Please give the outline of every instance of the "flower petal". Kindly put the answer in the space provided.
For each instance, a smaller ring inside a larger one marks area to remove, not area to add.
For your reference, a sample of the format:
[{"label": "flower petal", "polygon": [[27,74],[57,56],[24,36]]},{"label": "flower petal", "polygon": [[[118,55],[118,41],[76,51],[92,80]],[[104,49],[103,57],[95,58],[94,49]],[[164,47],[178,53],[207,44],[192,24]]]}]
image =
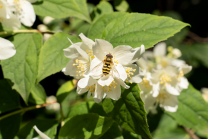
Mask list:
[{"label": "flower petal", "polygon": [[116,85],[118,86],[116,88],[112,88],[112,91],[107,92],[109,91],[105,92],[107,96],[107,98],[110,98],[114,100],[118,100],[120,98],[121,94],[121,89],[120,85]]},{"label": "flower petal", "polygon": [[159,105],[162,107],[167,111],[173,112],[177,111],[178,105],[178,100],[177,96],[171,95],[170,95],[168,99],[165,99],[164,103]]},{"label": "flower petal", "polygon": [[181,88],[186,89],[187,89],[189,84],[188,80],[184,77],[180,77],[179,80],[180,80],[179,85]]},{"label": "flower petal", "polygon": [[155,84],[151,85],[153,86],[153,92],[152,96],[155,97],[157,97],[159,95],[159,91],[160,83]]},{"label": "flower petal", "polygon": [[81,43],[77,43],[73,44],[69,47],[65,49],[63,49],[64,51],[64,55],[68,58],[75,58],[79,56],[80,55],[77,50],[76,47],[80,47],[82,43],[80,42]]},{"label": "flower petal", "polygon": [[192,70],[192,66],[186,65],[185,65],[181,67],[181,69],[183,72],[183,74],[186,74]]},{"label": "flower petal", "polygon": [[165,42],[161,42],[157,44],[154,48],[153,52],[155,56],[165,56],[166,54],[166,43]]},{"label": "flower petal", "polygon": [[94,56],[95,56],[101,61],[103,61],[105,56],[110,52],[114,51],[113,50],[113,48],[112,44],[107,41],[100,39],[96,39],[95,42],[95,46],[93,48],[93,52]]},{"label": "flower petal", "polygon": [[32,128],[34,128],[39,135],[40,135],[41,139],[50,139],[48,136],[43,133],[35,126]]},{"label": "flower petal", "polygon": [[119,84],[125,88],[125,89],[129,89],[131,87],[127,85],[126,85],[122,79],[114,78],[115,82]]},{"label": "flower petal", "polygon": [[87,75],[85,77],[79,80],[77,86],[81,88],[87,88],[85,87],[90,86],[96,84],[97,80],[93,79],[91,76]]},{"label": "flower petal", "polygon": [[97,103],[101,102],[104,96],[104,91],[102,87],[102,86],[97,83],[96,82],[95,88],[95,92],[93,97],[95,102]]},{"label": "flower petal", "polygon": [[22,3],[21,1],[22,6],[21,9],[22,9],[21,13],[20,20],[25,26],[31,27],[35,21],[36,17],[33,7],[31,3],[27,1],[23,1]]},{"label": "flower petal", "polygon": [[145,51],[145,46],[144,45],[140,45],[142,46],[140,47],[135,48],[135,53],[133,58],[131,62],[132,63],[133,63],[140,59],[142,55]]},{"label": "flower petal", "polygon": [[180,95],[179,91],[174,88],[174,87],[169,84],[168,83],[165,87],[166,91],[171,94],[174,95]]},{"label": "flower petal", "polygon": [[[117,66],[114,66],[118,72],[119,74],[119,78],[121,78],[124,82],[127,78],[127,74],[126,71],[122,65],[121,64],[117,64]],[[118,77],[117,76],[117,78],[118,78]]]},{"label": "flower petal", "polygon": [[1,38],[0,39],[0,60],[4,60],[9,58],[15,55],[16,53],[16,51],[14,45],[9,41],[5,39]]},{"label": "flower petal", "polygon": [[90,67],[90,75],[95,79],[96,79],[100,78],[103,73],[102,72],[103,62],[99,60],[99,59],[95,57],[92,61]]},{"label": "flower petal", "polygon": [[86,88],[80,88],[78,85],[77,89],[77,93],[80,94],[82,94],[88,91]]},{"label": "flower petal", "polygon": [[98,81],[98,83],[102,86],[109,86],[114,79],[111,75],[107,74],[109,75],[105,75],[101,77]]},{"label": "flower petal", "polygon": [[123,65],[127,65],[132,63],[131,62],[135,54],[135,50],[130,46],[124,45],[119,45],[121,46],[116,46],[118,47],[114,48],[112,53],[115,55],[115,59],[118,60],[118,63]]},{"label": "flower petal", "polygon": [[[79,35],[83,42],[84,45],[83,44],[81,48],[86,51],[88,49],[88,50],[92,50],[92,46],[95,45],[95,42],[85,36],[83,33],[79,34]],[[82,47],[83,47],[83,48]]]},{"label": "flower petal", "polygon": [[4,26],[12,29],[17,30],[21,27],[21,24],[18,17],[16,15],[12,14],[11,13],[10,18],[6,19],[5,19],[1,22]]}]

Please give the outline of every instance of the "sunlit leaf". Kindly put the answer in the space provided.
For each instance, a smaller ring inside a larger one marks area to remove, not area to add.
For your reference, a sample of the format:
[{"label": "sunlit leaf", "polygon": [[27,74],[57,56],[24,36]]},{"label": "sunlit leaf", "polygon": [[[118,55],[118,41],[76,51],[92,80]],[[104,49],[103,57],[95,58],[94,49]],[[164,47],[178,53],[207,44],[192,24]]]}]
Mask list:
[{"label": "sunlit leaf", "polygon": [[37,84],[32,88],[31,93],[29,97],[29,102],[36,104],[44,104],[46,101],[46,93],[43,87],[41,86],[43,85]]},{"label": "sunlit leaf", "polygon": [[137,84],[131,84],[130,86],[131,88],[130,89],[126,89],[122,88],[122,92],[121,97],[119,100],[115,101],[111,99],[105,99],[103,102],[103,107],[106,113],[114,119],[120,126],[129,131],[135,133],[139,134],[145,139],[150,139],[152,138],[149,131],[146,117],[146,113],[144,108],[144,104],[140,97],[140,90]]},{"label": "sunlit leaf", "polygon": [[14,84],[12,88],[16,90],[21,96],[26,103],[27,103],[29,95],[31,91],[35,84],[37,76],[38,70],[38,56],[42,43],[42,35],[38,33],[34,33],[32,34],[18,34],[10,38],[10,39],[14,45],[17,52],[14,56],[8,59],[1,62],[4,75],[4,77],[10,79]]}]

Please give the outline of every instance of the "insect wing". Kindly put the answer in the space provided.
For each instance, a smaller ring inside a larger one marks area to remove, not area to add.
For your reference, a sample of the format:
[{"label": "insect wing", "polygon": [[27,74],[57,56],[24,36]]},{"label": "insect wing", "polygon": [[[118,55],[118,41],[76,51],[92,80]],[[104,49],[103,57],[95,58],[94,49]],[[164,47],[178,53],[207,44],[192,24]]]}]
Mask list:
[{"label": "insect wing", "polygon": [[115,66],[113,65],[111,65],[112,69],[112,71],[113,77],[120,78],[120,76]]},{"label": "insect wing", "polygon": [[99,72],[99,69],[102,73],[103,62],[100,63],[91,70],[90,72],[95,73]]}]

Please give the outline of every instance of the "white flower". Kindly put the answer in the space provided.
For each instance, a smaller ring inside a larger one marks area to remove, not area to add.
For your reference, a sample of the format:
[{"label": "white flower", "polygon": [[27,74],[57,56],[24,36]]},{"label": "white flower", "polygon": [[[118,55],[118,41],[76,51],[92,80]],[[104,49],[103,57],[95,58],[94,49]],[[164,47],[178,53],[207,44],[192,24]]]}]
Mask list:
[{"label": "white flower", "polygon": [[80,36],[83,42],[76,43],[74,44],[69,40],[72,44],[71,46],[65,49],[64,48],[64,53],[66,57],[71,59],[67,65],[62,71],[67,75],[73,76],[73,77],[78,79],[83,77],[89,73],[90,67],[90,61],[94,58],[92,50],[92,46],[94,45],[94,42],[86,37],[82,33],[78,36]]},{"label": "white flower", "polygon": [[[120,85],[127,89],[130,87],[124,83],[125,81],[138,83],[142,81],[141,80],[139,73],[139,69],[136,65],[132,64],[134,62],[138,60],[141,56],[145,49],[143,45],[141,47],[134,49],[132,47],[123,45],[119,46],[115,48],[108,42],[104,40],[98,39],[97,39],[93,48],[93,54],[95,57],[92,61],[90,67],[90,75],[86,80],[82,79],[78,82],[78,87],[87,89],[90,87],[89,84],[89,80],[91,80],[90,84],[92,86],[94,86],[94,88],[91,92],[95,100],[96,97],[100,102],[105,96],[114,100],[118,100],[121,94],[121,90]],[[107,66],[105,62],[104,61],[106,57],[107,56],[111,57],[113,56],[111,65],[108,65],[108,69],[110,66],[110,70],[108,74],[103,74],[103,69],[104,71],[107,67],[105,69],[104,65]],[[90,94],[89,92],[88,95]]]},{"label": "white flower", "polygon": [[201,89],[202,95],[203,97],[206,102],[208,102],[208,88],[203,88]]},{"label": "white flower", "polygon": [[163,108],[167,111],[172,112],[176,112],[178,107],[178,101],[177,96],[179,95],[173,95],[167,92],[166,90],[162,89],[157,97],[153,97],[152,94],[148,93],[150,94],[145,94],[142,98],[144,102],[145,106],[146,111],[147,110],[149,109],[154,112],[155,112],[158,105]]},{"label": "white flower", "polygon": [[16,29],[20,28],[21,26],[20,22],[17,16],[13,14],[13,6],[10,4],[5,0],[0,0],[0,23],[2,23],[2,25],[9,28]]},{"label": "white flower", "polygon": [[43,19],[43,23],[46,24],[46,25],[51,23],[51,22],[55,19],[49,16],[47,16]]},{"label": "white flower", "polygon": [[50,139],[50,138],[39,130],[36,125],[32,128],[34,128],[41,138],[32,138],[35,139]]},{"label": "white flower", "polygon": [[0,39],[0,60],[4,60],[9,58],[15,55],[16,53],[16,51],[14,45],[9,41],[5,39],[1,38]]},{"label": "white flower", "polygon": [[193,67],[185,65],[187,66],[182,66],[181,68],[173,67],[174,66],[169,66],[165,68],[156,70],[153,71],[152,76],[152,82],[155,84],[160,83],[160,90],[163,89],[167,91],[169,93],[173,95],[179,95],[182,90],[188,88],[188,81],[184,76],[184,74],[188,73],[191,69]]},{"label": "white flower", "polygon": [[7,3],[13,4],[15,9],[13,11],[15,15],[19,18],[20,22],[24,24],[26,26],[31,27],[35,21],[36,17],[33,7],[31,3],[33,3],[37,1],[38,0],[6,0],[9,2]]}]

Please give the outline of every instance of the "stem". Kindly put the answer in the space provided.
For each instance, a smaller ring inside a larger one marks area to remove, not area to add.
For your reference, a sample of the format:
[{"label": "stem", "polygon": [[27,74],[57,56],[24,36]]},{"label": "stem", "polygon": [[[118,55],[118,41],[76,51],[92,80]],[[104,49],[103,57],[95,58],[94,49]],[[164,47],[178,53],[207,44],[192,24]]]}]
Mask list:
[{"label": "stem", "polygon": [[16,33],[40,33],[44,34],[45,33],[49,34],[53,34],[55,33],[50,31],[42,32],[38,30],[14,30],[12,31],[6,31],[0,32],[0,35],[4,35]]},{"label": "stem", "polygon": [[35,109],[41,108],[55,103],[58,101],[55,101],[53,102],[40,105],[33,106],[29,107],[26,107],[21,109],[7,114],[0,117],[0,120],[2,120],[10,116],[20,113]]},{"label": "stem", "polygon": [[60,108],[61,120],[61,127],[65,124],[64,120],[65,118],[63,112],[62,105],[60,103]]},{"label": "stem", "polygon": [[199,139],[194,133],[193,131],[183,126],[184,129],[189,135],[192,139]]}]

